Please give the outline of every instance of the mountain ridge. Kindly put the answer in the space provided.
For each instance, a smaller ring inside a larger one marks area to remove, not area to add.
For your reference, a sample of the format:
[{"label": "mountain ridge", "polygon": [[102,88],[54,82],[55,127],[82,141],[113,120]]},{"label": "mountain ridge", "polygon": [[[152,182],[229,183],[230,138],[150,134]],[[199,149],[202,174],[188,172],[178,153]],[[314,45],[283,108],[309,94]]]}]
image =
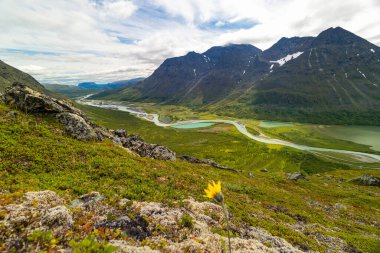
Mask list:
[{"label": "mountain ridge", "polygon": [[[380,66],[380,48],[358,36],[340,27],[326,29],[315,37],[304,37],[282,38],[271,47],[264,51],[250,45],[229,45],[222,47],[213,47],[201,54],[190,52],[184,56],[167,59],[144,81],[113,94],[111,98],[132,101],[144,101],[186,105],[203,110],[213,110],[224,115],[296,121],[345,124],[380,124]],[[312,115],[321,115],[314,120]],[[373,113],[373,120],[369,119]],[[344,114],[344,119],[339,119]],[[327,115],[325,120],[323,115]]]}]

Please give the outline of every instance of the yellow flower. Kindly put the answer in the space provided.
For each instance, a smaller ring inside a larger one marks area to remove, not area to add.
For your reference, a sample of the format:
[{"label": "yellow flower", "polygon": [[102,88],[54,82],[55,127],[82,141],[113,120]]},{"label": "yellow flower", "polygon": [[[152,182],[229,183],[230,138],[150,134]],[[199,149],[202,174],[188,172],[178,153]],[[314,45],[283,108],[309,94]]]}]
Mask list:
[{"label": "yellow flower", "polygon": [[223,195],[221,192],[221,183],[219,180],[216,184],[213,180],[212,183],[209,183],[207,189],[204,189],[204,190],[206,194],[205,196],[211,199],[214,199],[218,201],[218,202],[222,202],[223,200]]}]

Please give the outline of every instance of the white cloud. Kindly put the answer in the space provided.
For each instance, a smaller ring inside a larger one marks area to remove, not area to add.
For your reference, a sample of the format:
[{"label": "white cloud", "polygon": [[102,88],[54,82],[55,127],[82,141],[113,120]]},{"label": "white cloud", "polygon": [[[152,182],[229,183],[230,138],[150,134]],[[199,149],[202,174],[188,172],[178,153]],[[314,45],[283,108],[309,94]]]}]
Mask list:
[{"label": "white cloud", "polygon": [[[176,0],[0,0],[0,58],[6,62],[33,74],[39,80],[45,82],[58,82],[75,83],[81,81],[111,81],[149,75],[165,58],[182,55],[189,51],[203,52],[212,46],[230,43],[250,43],[262,49],[266,49],[282,37],[301,36],[315,36],[321,31],[334,26],[341,26],[380,46],[380,2],[376,0],[363,0],[359,2],[355,0],[338,1],[308,0]],[[257,25],[250,27],[245,27],[230,29],[223,29],[224,25],[237,24],[241,21],[248,21]]]}]

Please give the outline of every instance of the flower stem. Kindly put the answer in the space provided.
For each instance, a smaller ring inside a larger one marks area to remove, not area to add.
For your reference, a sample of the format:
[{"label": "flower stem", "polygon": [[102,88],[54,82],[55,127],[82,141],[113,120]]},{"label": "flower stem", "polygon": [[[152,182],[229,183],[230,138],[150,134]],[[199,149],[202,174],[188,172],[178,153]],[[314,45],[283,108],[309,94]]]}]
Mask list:
[{"label": "flower stem", "polygon": [[226,222],[226,227],[228,239],[229,253],[232,253],[231,246],[230,236],[229,229],[229,217],[227,208],[224,202],[225,201],[222,201],[222,205],[223,209]]}]

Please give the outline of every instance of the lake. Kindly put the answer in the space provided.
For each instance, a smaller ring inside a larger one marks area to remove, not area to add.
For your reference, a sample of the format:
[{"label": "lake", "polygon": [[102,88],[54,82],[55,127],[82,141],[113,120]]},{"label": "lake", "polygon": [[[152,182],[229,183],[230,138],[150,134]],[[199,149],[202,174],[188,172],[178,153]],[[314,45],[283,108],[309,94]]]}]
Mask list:
[{"label": "lake", "polygon": [[372,150],[380,151],[380,126],[327,126],[319,129],[323,133],[332,137],[338,139],[346,140],[361,144],[372,146]]}]

